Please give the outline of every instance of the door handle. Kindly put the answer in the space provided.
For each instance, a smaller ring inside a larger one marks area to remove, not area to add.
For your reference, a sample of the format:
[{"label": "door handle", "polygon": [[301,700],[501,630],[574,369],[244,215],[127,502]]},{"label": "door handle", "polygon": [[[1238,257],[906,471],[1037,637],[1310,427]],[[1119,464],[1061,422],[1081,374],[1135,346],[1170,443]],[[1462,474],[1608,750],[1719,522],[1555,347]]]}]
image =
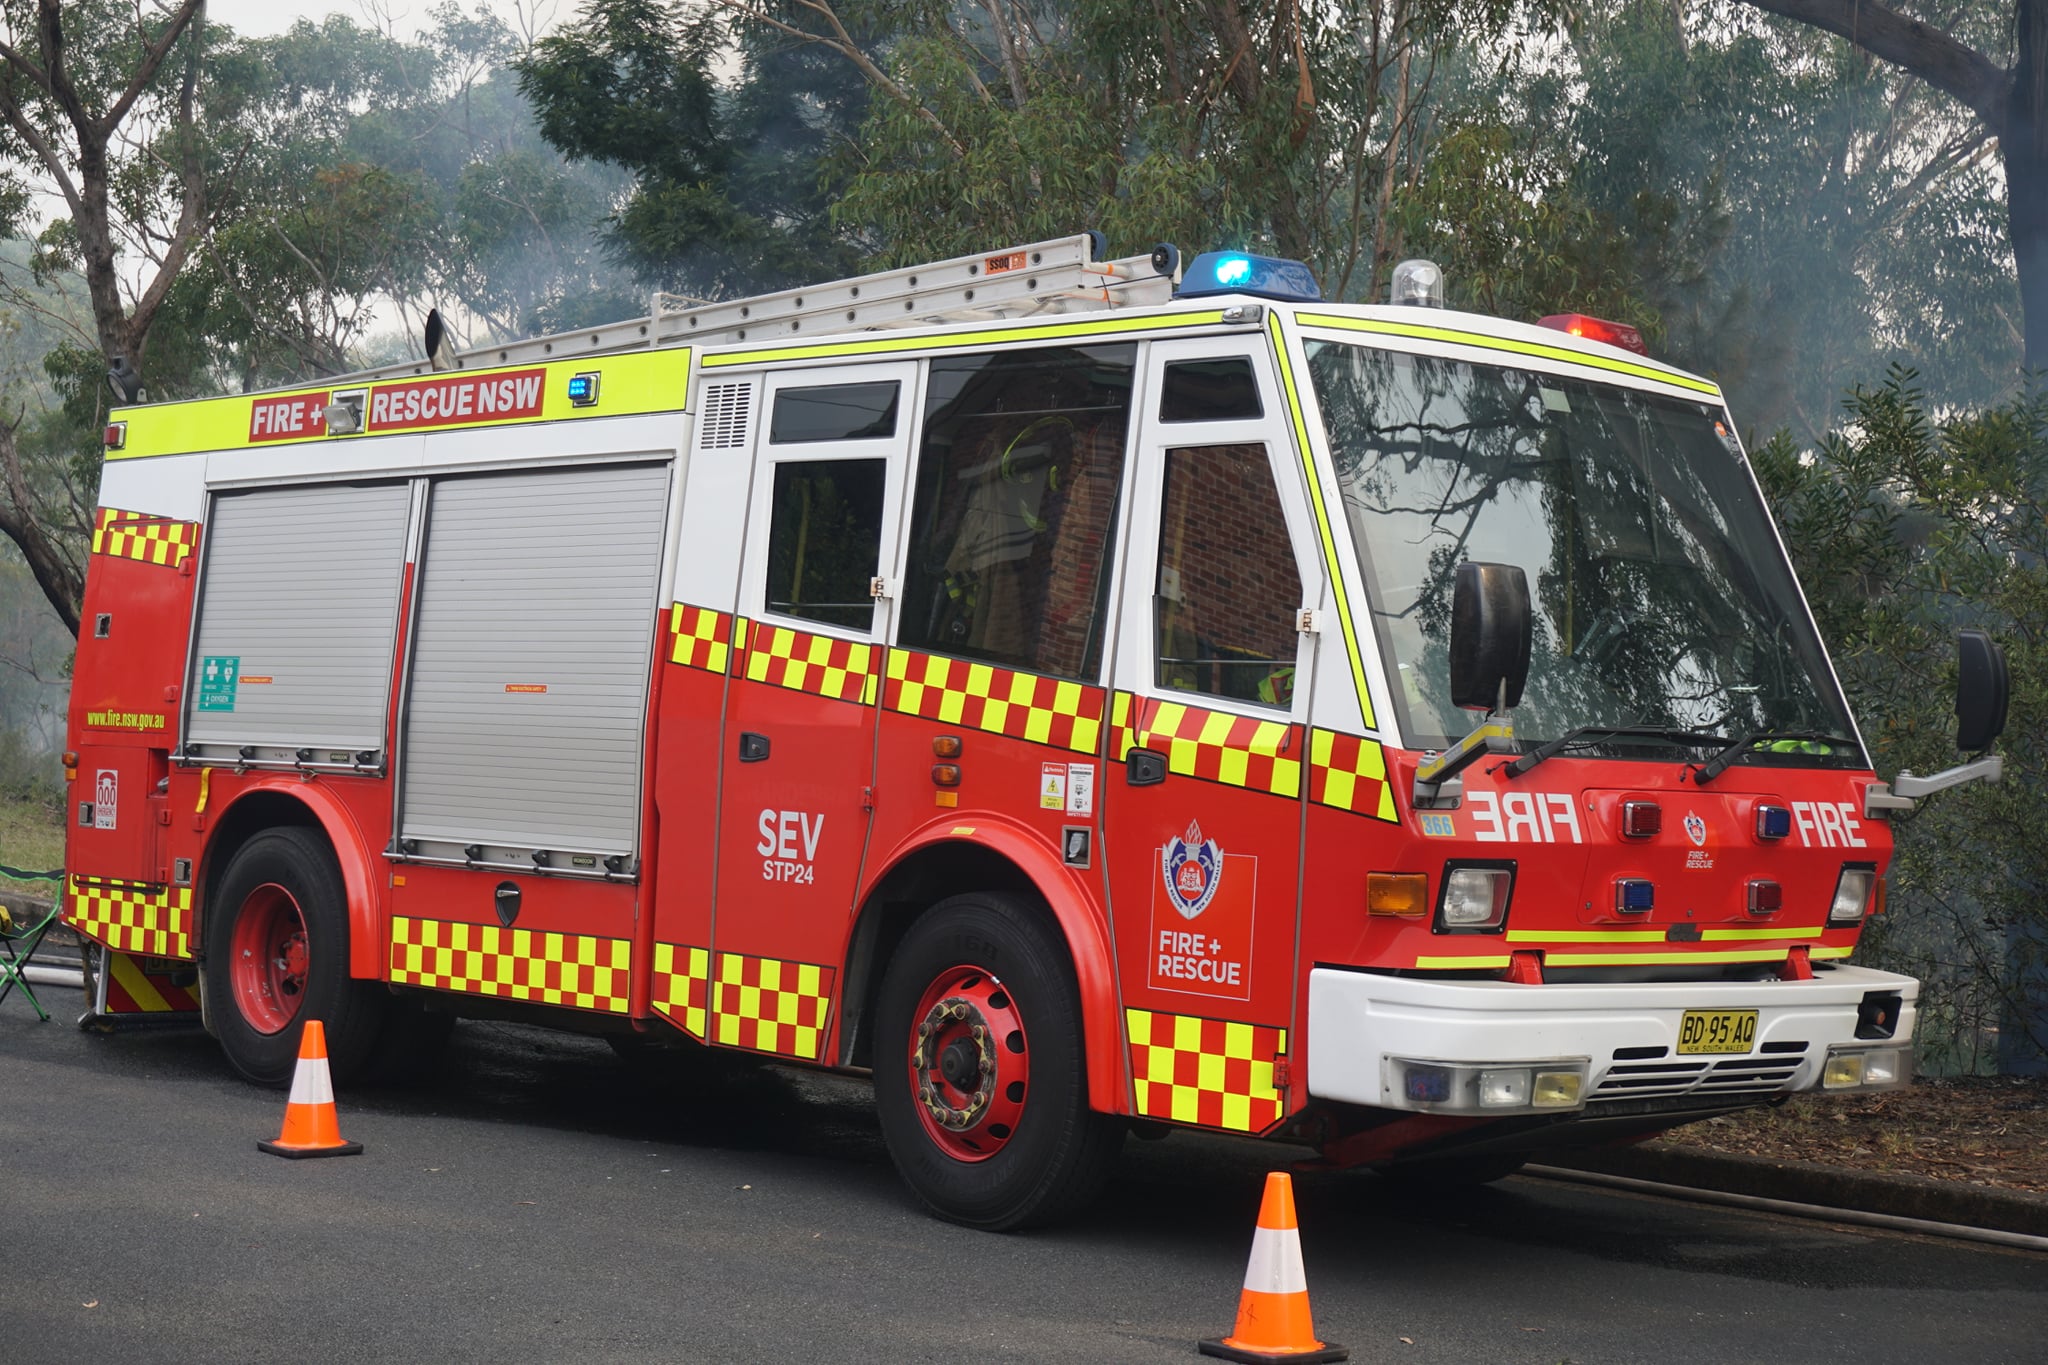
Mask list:
[{"label": "door handle", "polygon": [[770,743],[768,736],[753,732],[742,732],[739,741],[739,760],[748,763],[763,761],[769,757]]},{"label": "door handle", "polygon": [[1165,755],[1149,750],[1140,748],[1131,750],[1126,759],[1126,785],[1138,787],[1162,784],[1166,780],[1168,770]]}]

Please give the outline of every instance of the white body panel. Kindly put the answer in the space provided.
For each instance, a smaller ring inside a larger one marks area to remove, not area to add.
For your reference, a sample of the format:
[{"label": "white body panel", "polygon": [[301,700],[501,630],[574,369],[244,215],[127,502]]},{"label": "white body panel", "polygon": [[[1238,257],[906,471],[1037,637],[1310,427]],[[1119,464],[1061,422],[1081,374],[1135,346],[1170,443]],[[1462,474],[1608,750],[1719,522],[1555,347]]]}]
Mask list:
[{"label": "white body panel", "polygon": [[[1589,1101],[1730,1093],[1751,1096],[1816,1087],[1829,1045],[1854,1042],[1858,1004],[1869,991],[1897,991],[1904,1005],[1893,1041],[1903,1046],[1912,1038],[1918,985],[1913,978],[1856,966],[1838,966],[1807,981],[1548,984],[1528,986],[1499,981],[1438,981],[1316,967],[1309,976],[1308,1088],[1316,1098],[1390,1108],[1414,1108],[1388,1089],[1388,1058],[1505,1065],[1583,1058],[1590,1062],[1585,1093]],[[1697,1009],[1757,1009],[1756,1049],[1746,1055],[1676,1055],[1681,1016]],[[1615,1060],[1615,1050],[1661,1046],[1664,1057]],[[1770,1044],[1806,1043],[1799,1054],[1764,1052]],[[1764,1085],[1764,1063],[1781,1060]]]}]

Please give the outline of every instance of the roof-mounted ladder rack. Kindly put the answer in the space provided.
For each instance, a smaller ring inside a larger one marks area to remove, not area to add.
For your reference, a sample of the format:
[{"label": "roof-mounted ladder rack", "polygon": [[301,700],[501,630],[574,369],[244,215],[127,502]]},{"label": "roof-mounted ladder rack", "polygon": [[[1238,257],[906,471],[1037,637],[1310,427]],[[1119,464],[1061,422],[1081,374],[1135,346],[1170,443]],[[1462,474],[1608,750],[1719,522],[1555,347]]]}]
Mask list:
[{"label": "roof-mounted ladder rack", "polygon": [[[1027,317],[1167,303],[1179,278],[1178,252],[1164,244],[1149,255],[1101,261],[1102,237],[1090,232],[985,254],[961,257],[731,301],[701,302],[657,292],[649,316],[497,345],[475,347],[451,357],[456,369],[570,359],[645,347],[816,336],[955,321]],[[340,383],[430,373],[425,359],[367,369],[329,382]]]}]

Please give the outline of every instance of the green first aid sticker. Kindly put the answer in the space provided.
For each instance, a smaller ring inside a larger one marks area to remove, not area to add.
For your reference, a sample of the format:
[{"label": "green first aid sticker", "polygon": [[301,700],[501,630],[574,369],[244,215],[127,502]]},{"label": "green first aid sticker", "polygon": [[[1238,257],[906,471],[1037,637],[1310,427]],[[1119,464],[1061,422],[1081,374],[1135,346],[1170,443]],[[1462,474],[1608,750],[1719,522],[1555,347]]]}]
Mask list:
[{"label": "green first aid sticker", "polygon": [[240,661],[239,656],[209,656],[201,658],[199,674],[198,711],[233,711],[235,707]]}]

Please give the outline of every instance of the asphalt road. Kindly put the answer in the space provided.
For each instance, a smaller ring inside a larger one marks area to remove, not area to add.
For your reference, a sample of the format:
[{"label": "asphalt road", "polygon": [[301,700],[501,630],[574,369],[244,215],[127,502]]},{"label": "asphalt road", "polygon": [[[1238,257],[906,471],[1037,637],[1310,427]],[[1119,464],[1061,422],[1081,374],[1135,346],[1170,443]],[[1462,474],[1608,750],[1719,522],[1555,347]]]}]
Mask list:
[{"label": "asphalt road", "polygon": [[[1119,1177],[1089,1217],[1070,1228],[1011,1236],[971,1233],[929,1219],[894,1179],[858,1081],[747,1067],[687,1086],[674,1068],[629,1069],[600,1042],[506,1025],[464,1023],[442,1069],[420,1086],[342,1095],[342,1133],[368,1145],[364,1156],[294,1163],[255,1150],[278,1130],[283,1097],[243,1086],[196,1029],[87,1037],[63,1022],[77,996],[49,989],[59,1021],[43,1026],[17,1001],[0,1010],[0,1362],[91,1361],[1192,1361],[1194,1341],[1230,1328],[1264,1171],[1291,1150],[1186,1135],[1127,1147]],[[1415,1202],[1368,1174],[1315,1174],[1296,1179],[1316,1325],[1364,1362],[2039,1362],[2048,1356],[2048,1256],[1795,1221],[1522,1178],[1442,1203]]]}]

